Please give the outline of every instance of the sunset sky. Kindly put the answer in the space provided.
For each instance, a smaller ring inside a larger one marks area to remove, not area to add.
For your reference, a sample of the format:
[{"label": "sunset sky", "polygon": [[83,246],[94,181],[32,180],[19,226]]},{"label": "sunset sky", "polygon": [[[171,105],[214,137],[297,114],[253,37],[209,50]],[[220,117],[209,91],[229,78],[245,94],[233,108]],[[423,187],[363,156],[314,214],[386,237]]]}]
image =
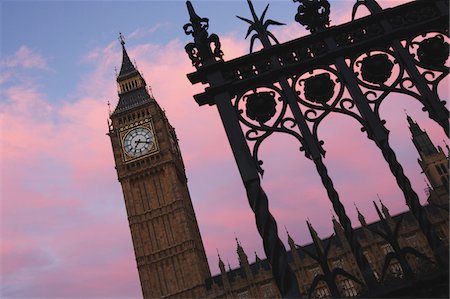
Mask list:
[{"label": "sunset sky", "polygon": [[[218,274],[217,249],[223,260],[233,268],[238,267],[235,236],[239,238],[251,262],[255,261],[255,251],[261,258],[265,257],[252,213],[216,108],[207,106],[198,107],[192,96],[203,89],[189,84],[186,74],[195,71],[183,48],[192,38],[184,34],[182,27],[189,19],[184,1],[1,1],[0,114],[0,298],[140,298],[141,292],[122,193],[115,171],[111,146],[107,134],[108,100],[113,110],[118,100],[114,68],[120,69],[122,55],[118,37],[120,31],[125,37],[128,53],[152,89],[155,98],[164,109],[179,138],[188,178],[188,184],[212,274]],[[379,195],[393,215],[406,210],[405,201],[378,148],[360,130],[360,125],[353,120],[340,116],[331,118],[321,125],[318,132],[327,152],[324,161],[354,226],[358,226],[354,202],[366,217],[367,222],[377,221],[372,202]],[[308,217],[322,238],[332,234],[331,206],[313,163],[297,150],[300,145],[287,135],[272,137],[261,149],[265,172],[262,185],[269,197],[270,208],[278,223],[281,239],[287,244],[285,226],[298,245],[311,242],[305,221]],[[380,109],[390,131],[391,144],[422,203],[426,202],[424,177],[417,162],[418,154],[411,141],[404,110],[426,130],[436,145],[444,145],[445,133],[421,109],[421,104],[413,99],[398,95],[389,97]],[[225,61],[248,53],[249,41],[244,39],[248,26],[234,16],[251,17],[246,1],[212,1],[192,1],[198,14],[210,19],[209,32],[219,34]],[[270,28],[281,42],[308,34],[294,19],[297,3],[278,0],[271,3],[266,17],[287,24]],[[331,23],[335,25],[350,21],[353,1],[331,1]],[[448,78],[440,89],[441,98],[448,99]],[[407,1],[379,1],[384,8],[395,6]],[[254,1],[257,14],[261,13],[268,1]]]}]

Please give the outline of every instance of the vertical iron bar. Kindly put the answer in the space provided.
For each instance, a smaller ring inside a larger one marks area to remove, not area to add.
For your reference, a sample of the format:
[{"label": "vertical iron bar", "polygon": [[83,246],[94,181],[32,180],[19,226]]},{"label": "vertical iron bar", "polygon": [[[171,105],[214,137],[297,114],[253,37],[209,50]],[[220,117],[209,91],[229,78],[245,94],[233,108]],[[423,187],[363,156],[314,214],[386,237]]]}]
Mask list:
[{"label": "vertical iron bar", "polygon": [[[287,261],[287,253],[284,245],[279,238],[277,228],[277,224],[268,207],[268,198],[261,186],[256,166],[252,157],[238,120],[236,113],[231,103],[230,96],[224,92],[215,97],[215,101],[237,164],[246,190],[249,203],[255,215],[256,222],[258,231],[263,240],[264,251],[272,267],[272,271],[274,278],[282,296],[286,298],[300,298],[300,294],[295,274],[292,271]],[[212,87],[214,83],[222,75],[217,73],[208,76]]]},{"label": "vertical iron bar", "polygon": [[312,134],[304,118],[301,110],[297,102],[296,96],[285,77],[281,75],[279,82],[286,96],[286,99],[296,120],[299,129],[305,141],[304,147],[306,152],[314,162],[319,175],[328,195],[328,197],[332,204],[334,210],[339,219],[339,221],[343,227],[345,235],[347,239],[358,266],[369,289],[372,289],[377,283],[376,279],[369,263],[363,253],[362,248],[354,233],[351,222],[345,211],[345,209],[339,198],[339,195],[335,188],[324,163],[321,155],[317,139]]},{"label": "vertical iron bar", "polygon": [[369,263],[363,252],[362,248],[356,236],[352,227],[351,221],[346,214],[343,204],[340,202],[338,192],[333,188],[333,183],[323,162],[321,157],[314,160],[316,168],[327,191],[328,196],[333,206],[333,208],[344,230],[345,235],[358,266],[369,290],[373,289],[377,284],[377,280]]}]

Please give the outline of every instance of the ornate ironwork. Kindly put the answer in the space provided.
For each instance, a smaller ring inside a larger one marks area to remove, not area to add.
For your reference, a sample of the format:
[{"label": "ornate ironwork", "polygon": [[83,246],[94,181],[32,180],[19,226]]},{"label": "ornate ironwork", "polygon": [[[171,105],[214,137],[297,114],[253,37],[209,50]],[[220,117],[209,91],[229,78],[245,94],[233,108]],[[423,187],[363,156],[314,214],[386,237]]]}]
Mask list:
[{"label": "ornate ironwork", "polygon": [[[416,1],[384,11],[375,0],[358,1],[353,10],[353,17],[360,5],[366,6],[372,15],[342,25],[326,28],[329,24],[329,5],[327,1],[299,0],[300,4],[297,20],[314,32],[321,30],[320,34],[313,34],[280,44],[272,33],[267,30],[268,26],[282,24],[271,20],[265,21],[268,5],[258,19],[251,1],[247,1],[254,20],[238,17],[250,25],[246,38],[253,32],[250,43],[250,53],[256,39],[260,40],[264,50],[221,63],[221,55],[215,55],[205,25],[192,26],[194,43],[186,49],[198,71],[187,75],[191,83],[210,84],[204,92],[193,96],[199,105],[209,104],[217,106],[245,186],[255,185],[253,194],[262,194],[259,178],[264,172],[261,166],[263,162],[258,156],[259,146],[273,134],[284,133],[293,136],[299,141],[306,157],[313,161],[335,211],[369,290],[377,283],[356,238],[351,224],[323,161],[324,153],[323,142],[318,135],[319,124],[330,114],[339,113],[353,118],[361,125],[361,129],[380,149],[405,198],[407,204],[423,231],[440,264],[447,268],[448,258],[442,243],[437,237],[409,181],[389,144],[389,131],[379,113],[381,105],[391,93],[403,93],[423,103],[423,110],[447,132],[449,132],[448,111],[436,92],[439,84],[448,74],[447,57],[444,53],[448,48],[448,7],[444,0],[432,1]],[[291,291],[286,291],[285,276],[278,274],[286,269],[283,258],[278,259],[273,255],[280,243],[272,222],[272,228],[264,230],[260,227],[261,220],[272,217],[260,195],[248,200],[256,216],[258,229],[265,243],[266,254],[270,262],[283,266],[274,274],[283,296]],[[192,23],[200,23],[188,1]],[[285,256],[284,246],[279,255]],[[310,14],[305,12],[316,13],[316,19]],[[254,145],[250,151],[249,144]]]}]

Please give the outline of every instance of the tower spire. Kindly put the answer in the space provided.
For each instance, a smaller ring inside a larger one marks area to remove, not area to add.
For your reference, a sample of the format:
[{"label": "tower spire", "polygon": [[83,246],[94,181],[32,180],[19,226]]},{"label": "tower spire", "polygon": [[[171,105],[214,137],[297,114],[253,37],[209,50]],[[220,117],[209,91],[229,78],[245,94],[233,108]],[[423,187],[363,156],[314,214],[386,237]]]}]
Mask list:
[{"label": "tower spire", "polygon": [[136,68],[134,64],[132,63],[125,47],[125,39],[121,32],[118,39],[122,47],[122,63],[118,76],[116,70],[116,80],[118,85],[119,101],[113,114],[121,113],[137,107],[141,105],[147,104],[154,100],[153,96],[149,94],[146,88],[147,84],[141,74]]},{"label": "tower spire", "polygon": [[119,32],[119,40],[122,47],[122,56],[123,54],[121,68],[119,74],[117,78],[117,81],[124,78],[124,77],[128,77],[134,75],[138,73],[129,56],[125,47],[125,41],[124,37],[121,32],[120,34]]},{"label": "tower spire", "polygon": [[420,127],[407,113],[407,120],[409,124],[409,128],[412,135],[412,140],[414,144],[422,159],[426,156],[437,154],[438,152],[436,148],[431,141],[427,133],[423,130]]}]

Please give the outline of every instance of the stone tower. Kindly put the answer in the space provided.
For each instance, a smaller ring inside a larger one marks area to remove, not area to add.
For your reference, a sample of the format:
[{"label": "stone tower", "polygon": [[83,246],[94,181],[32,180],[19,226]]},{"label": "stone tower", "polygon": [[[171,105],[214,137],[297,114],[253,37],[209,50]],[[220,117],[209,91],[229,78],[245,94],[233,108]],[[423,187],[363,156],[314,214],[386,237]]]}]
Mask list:
[{"label": "stone tower", "polygon": [[431,199],[435,204],[448,205],[449,177],[449,163],[448,156],[446,156],[441,147],[436,148],[425,131],[421,129],[419,125],[408,115],[407,120],[409,124],[409,128],[412,135],[412,140],[420,156],[418,162],[431,185],[430,191]]},{"label": "stone tower", "polygon": [[164,112],[148,90],[144,79],[132,63],[125,48],[125,43],[122,36],[120,36],[123,54],[122,66],[117,78],[119,101],[110,117],[109,134],[111,141],[118,178],[122,187],[143,295],[146,298],[174,296],[179,297],[205,297],[205,279],[210,277],[210,271],[188,189],[186,176],[183,162],[174,128],[170,124]]}]

